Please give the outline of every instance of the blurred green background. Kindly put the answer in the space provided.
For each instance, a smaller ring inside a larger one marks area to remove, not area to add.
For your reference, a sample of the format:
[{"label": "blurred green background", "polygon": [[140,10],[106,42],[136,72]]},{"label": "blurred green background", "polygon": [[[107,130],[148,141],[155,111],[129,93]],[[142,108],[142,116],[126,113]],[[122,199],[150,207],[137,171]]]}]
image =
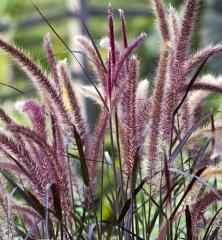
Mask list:
[{"label": "blurred green background", "polygon": [[[31,0],[1,0],[0,9],[0,27],[1,35],[5,38],[19,46],[27,51],[47,69],[47,65],[44,50],[42,46],[42,39],[47,32],[50,32],[56,54],[58,59],[69,58],[70,62],[74,61],[63,45],[52,32],[33,6]],[[107,35],[107,23],[106,12],[108,4],[110,0],[86,0],[82,1],[72,0],[35,0],[33,1],[49,20],[52,25],[64,40],[70,44],[72,50],[78,50],[73,43],[73,38],[77,35],[83,33],[82,29],[77,20],[71,13],[79,8],[94,39],[98,42],[100,38]],[[148,37],[143,46],[138,49],[138,53],[141,64],[141,78],[147,78],[151,79],[155,71],[155,66],[157,62],[160,44],[154,18],[150,9],[150,0],[112,0],[111,2],[115,10],[122,8],[126,11],[127,31],[130,39],[142,32],[148,33]],[[220,28],[222,20],[222,7],[221,0],[203,0],[200,13],[201,17],[195,34],[193,47],[196,48],[201,45],[206,45],[212,42],[222,42],[222,32]],[[7,57],[4,53],[0,52],[0,83],[11,85],[25,92],[26,96],[34,96],[35,92],[32,84],[12,60]],[[0,101],[11,100],[24,96],[14,90],[4,86],[0,86]],[[221,73],[221,56],[215,61],[208,65],[214,72]],[[184,1],[178,0],[168,0],[167,3],[177,7],[181,13]],[[119,19],[116,15],[116,31],[117,37],[120,37],[120,27],[118,23]],[[73,71],[79,74],[78,67],[73,63]]]}]

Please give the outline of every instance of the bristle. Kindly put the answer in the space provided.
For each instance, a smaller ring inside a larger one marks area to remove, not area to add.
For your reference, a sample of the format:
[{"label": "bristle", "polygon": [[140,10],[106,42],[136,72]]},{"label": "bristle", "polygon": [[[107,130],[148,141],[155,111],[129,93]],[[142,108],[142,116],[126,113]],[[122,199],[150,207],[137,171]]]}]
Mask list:
[{"label": "bristle", "polygon": [[90,184],[89,188],[86,190],[85,195],[85,202],[86,206],[91,206],[93,199],[95,189],[96,177],[96,172],[97,160],[101,150],[105,135],[106,128],[109,116],[109,114],[105,109],[100,113],[98,123],[97,121],[97,126],[93,135],[89,146],[86,150],[86,157],[89,174]]},{"label": "bristle", "polygon": [[138,104],[138,106],[140,102],[147,99],[150,92],[149,89],[150,91],[150,83],[147,79],[143,79],[145,80],[142,80],[138,82],[138,86],[137,90],[136,97]]},{"label": "bristle", "polygon": [[212,55],[217,54],[222,52],[222,44],[217,44],[219,45],[211,46],[207,47],[198,51],[194,54],[187,60],[185,64],[186,64],[187,73],[189,73],[196,68],[199,67],[202,62],[208,57]]},{"label": "bristle", "polygon": [[[48,165],[44,168],[46,168],[49,170],[48,174],[51,179],[50,180],[55,182],[57,185],[60,193],[63,198],[63,202],[65,207],[66,212],[70,218],[71,210],[71,202],[70,198],[68,185],[67,180],[63,171],[60,164],[59,165],[58,157],[62,157],[60,156],[56,156],[56,154],[52,148],[38,135],[33,131],[25,127],[16,125],[12,125],[7,128],[12,132],[18,132],[25,137],[32,140],[33,141],[38,145],[46,156],[48,161],[44,163]],[[47,166],[50,165],[50,168]]]},{"label": "bristle", "polygon": [[74,123],[77,128],[78,131],[83,140],[85,147],[87,147],[88,143],[88,132],[86,121],[83,116],[81,107],[80,106],[74,90],[72,87],[71,82],[71,75],[67,68],[66,64],[64,62],[60,62],[58,68],[64,83],[64,86],[67,92],[69,100],[69,103],[71,107],[70,112],[70,117],[73,117],[74,119]]},{"label": "bristle", "polygon": [[106,73],[104,69],[101,65],[100,59],[99,58],[94,48],[93,47],[92,43],[86,38],[81,36],[80,38],[80,36],[76,38],[78,42],[82,45],[86,54],[90,57],[93,62],[93,65],[95,69],[97,74],[98,74],[100,80],[103,87],[103,91],[105,92],[107,79]]},{"label": "bristle", "polygon": [[59,91],[59,87],[60,87],[58,74],[56,66],[57,64],[55,56],[53,50],[49,33],[44,37],[44,39],[43,41],[45,49],[47,53],[48,61],[52,75],[54,82],[53,80],[53,85],[55,89]]},{"label": "bristle", "polygon": [[14,173],[19,174],[23,174],[25,173],[21,170],[22,169],[18,167],[15,163],[9,162],[4,162],[0,161],[0,169],[6,169],[13,172]]},{"label": "bristle", "polygon": [[178,42],[177,48],[176,59],[181,62],[182,62],[186,59],[189,49],[190,45],[190,41],[194,28],[194,27],[196,20],[200,0],[187,0],[185,5],[185,9],[184,14],[181,25],[181,29],[180,36]]},{"label": "bristle", "polygon": [[139,107],[137,106],[136,114],[137,120],[137,136],[138,146],[141,146],[144,142],[145,137],[146,139],[147,134],[147,130],[150,123],[150,120],[152,108],[152,99],[148,98],[150,99],[147,99],[140,101]]},{"label": "bristle", "polygon": [[152,0],[152,2],[153,6],[157,21],[158,21],[158,26],[160,30],[161,36],[163,40],[163,42],[169,41],[169,28],[168,23],[166,19],[166,15],[164,6],[162,0]]},{"label": "bristle", "polygon": [[192,125],[192,122],[190,121],[191,111],[190,113],[190,109],[189,105],[190,106],[187,99],[186,98],[182,105],[179,112],[179,122],[180,130],[182,134],[181,137],[185,135],[188,131]]},{"label": "bristle", "polygon": [[173,119],[173,113],[176,106],[176,102],[180,99],[178,93],[178,91],[186,80],[187,75],[184,63],[187,58],[188,52],[190,45],[190,40],[194,26],[195,21],[199,4],[199,0],[186,0],[185,10],[181,27],[181,33],[177,44],[175,50],[175,59],[173,60],[173,64],[170,73],[170,80],[168,88],[167,88],[165,104],[163,112],[164,112],[164,115],[162,123],[163,131],[163,136],[165,140],[169,143],[171,138],[171,134]]},{"label": "bristle", "polygon": [[55,157],[56,160],[53,163],[57,177],[59,185],[60,188],[61,186],[61,190],[60,193],[63,199],[65,212],[70,215],[72,210],[70,194],[69,188],[70,189],[68,182],[69,182],[68,177],[68,163],[66,151],[66,147],[64,143],[63,135],[62,135],[56,115],[51,114],[51,118],[52,136],[52,144]]},{"label": "bristle", "polygon": [[128,43],[126,30],[125,19],[124,13],[122,9],[119,9],[119,10],[121,25],[122,39],[124,48],[126,49],[128,47]]},{"label": "bristle", "polygon": [[[169,12],[169,26],[171,38],[171,42],[174,43],[172,47],[173,47],[177,46],[179,39],[181,28],[181,27],[177,14],[176,10],[171,6],[170,5]],[[175,50],[174,48],[173,50]]]},{"label": "bristle", "polygon": [[38,134],[44,139],[47,141],[46,121],[46,114],[43,106],[40,106],[40,104],[33,100],[30,100],[26,101],[23,107],[23,111],[27,113],[32,123],[33,129]]},{"label": "bristle", "polygon": [[126,95],[124,98],[127,113],[125,117],[125,135],[126,133],[125,140],[125,162],[129,179],[130,179],[132,175],[132,171],[134,163],[135,155],[137,147],[137,132],[136,111],[136,103],[137,79],[137,63],[136,59],[132,58],[129,60],[128,67],[129,71],[128,74]]},{"label": "bristle", "polygon": [[24,164],[26,169],[28,170],[31,177],[30,181],[31,180],[33,184],[33,185],[37,192],[40,196],[44,196],[44,191],[43,178],[39,167],[35,160],[34,162],[29,155],[29,153],[21,146],[19,146],[11,139],[2,134],[0,134],[0,138],[1,148],[2,148],[7,151],[9,151],[9,153],[13,155],[18,159]]},{"label": "bristle", "polygon": [[0,48],[2,49],[11,55],[21,66],[24,70],[33,80],[36,85],[37,88],[42,95],[45,101],[48,105],[48,107],[52,107],[57,111],[61,114],[60,115],[64,122],[68,124],[69,122],[67,115],[64,109],[63,103],[60,96],[59,96],[51,85],[50,81],[38,64],[34,63],[31,59],[22,52],[12,45],[9,44],[1,39],[0,40]]},{"label": "bristle", "polygon": [[[79,89],[81,93],[84,97],[89,98],[99,105],[100,106],[102,107],[103,105],[103,103],[95,90],[95,88],[91,86],[78,86],[78,91]],[[99,90],[100,92],[101,88],[102,87],[97,86],[97,87]]]},{"label": "bristle", "polygon": [[5,123],[7,126],[7,124],[11,124],[13,120],[10,118],[4,110],[3,108],[0,108],[0,117],[1,121]]},{"label": "bristle", "polygon": [[112,82],[115,83],[121,69],[123,65],[126,60],[137,46],[142,42],[147,35],[144,33],[141,34],[134,40],[133,41],[123,52],[117,64],[116,65],[115,71],[114,72],[112,76],[113,79]]},{"label": "bristle", "polygon": [[202,225],[201,222],[202,216],[207,207],[215,202],[220,200],[221,202],[222,195],[222,190],[217,190],[218,195],[220,195],[221,197],[220,199],[216,194],[212,194],[212,192],[206,193],[191,206],[191,217],[193,225],[192,224],[193,236],[198,236],[199,231]]},{"label": "bristle", "polygon": [[160,57],[159,63],[155,79],[154,92],[153,90],[152,100],[152,104],[151,102],[152,107],[150,115],[150,129],[148,134],[149,138],[148,145],[148,157],[149,155],[148,164],[148,169],[147,176],[150,181],[154,178],[154,175],[156,171],[156,167],[157,165],[156,160],[158,156],[158,151],[159,139],[158,139],[160,131],[160,124],[162,108],[162,103],[163,101],[165,81],[168,64],[169,51],[170,49],[168,44],[165,44],[164,47],[163,51]]},{"label": "bristle", "polygon": [[112,8],[111,4],[109,4],[108,12],[108,16],[109,30],[110,47],[111,51],[111,59],[112,67],[114,67],[116,63],[115,45],[114,28],[113,15]]}]

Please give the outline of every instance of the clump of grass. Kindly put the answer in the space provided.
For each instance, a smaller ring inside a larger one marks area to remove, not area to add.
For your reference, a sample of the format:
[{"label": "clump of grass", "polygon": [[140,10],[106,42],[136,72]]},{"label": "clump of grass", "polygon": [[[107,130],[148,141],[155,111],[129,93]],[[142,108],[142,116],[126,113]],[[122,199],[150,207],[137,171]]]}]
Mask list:
[{"label": "clump of grass", "polygon": [[[1,158],[0,165],[2,176],[0,203],[1,211],[0,217],[6,224],[0,228],[2,236],[12,238],[16,236],[25,239],[194,239],[208,239],[221,234],[218,225],[221,221],[221,196],[220,181],[221,171],[218,167],[221,153],[220,133],[221,129],[220,121],[215,118],[216,113],[210,112],[203,116],[202,100],[211,92],[222,93],[220,84],[211,75],[198,79],[200,71],[209,57],[222,51],[222,45],[218,44],[199,50],[195,53],[190,52],[191,37],[194,30],[200,0],[186,0],[183,18],[177,16],[176,10],[172,7],[167,8],[161,0],[152,0],[153,7],[162,39],[159,62],[154,79],[153,87],[149,87],[148,80],[140,80],[139,71],[140,63],[134,51],[147,37],[143,32],[130,43],[127,37],[127,28],[123,11],[119,11],[122,34],[121,48],[115,38],[112,5],[108,6],[108,21],[109,33],[107,45],[103,45],[107,51],[106,59],[102,58],[96,45],[89,33],[89,39],[80,35],[76,39],[93,66],[96,78],[92,80],[86,69],[82,69],[93,86],[78,86],[73,82],[66,60],[56,60],[49,34],[43,39],[50,69],[50,73],[45,72],[41,66],[21,50],[0,38],[0,48],[7,53],[18,63],[33,82],[40,96],[40,101],[30,99],[24,102],[22,112],[29,121],[29,125],[16,122],[4,109],[0,107],[0,119],[3,125],[0,135],[0,144]],[[94,129],[90,131],[87,118],[84,113],[85,108],[77,92],[94,99],[100,110],[97,122]],[[35,6],[57,36],[59,35],[42,14],[39,9]],[[12,187],[12,193],[6,187]],[[63,44],[67,47],[66,43],[60,38]]]}]

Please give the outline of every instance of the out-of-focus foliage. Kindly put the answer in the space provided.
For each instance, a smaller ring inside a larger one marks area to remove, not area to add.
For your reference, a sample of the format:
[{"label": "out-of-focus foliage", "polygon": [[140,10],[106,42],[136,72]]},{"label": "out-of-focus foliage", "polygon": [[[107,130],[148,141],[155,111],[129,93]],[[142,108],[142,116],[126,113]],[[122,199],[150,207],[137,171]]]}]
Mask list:
[{"label": "out-of-focus foliage", "polygon": [[[42,47],[42,38],[46,33],[50,31],[48,26],[42,20],[42,24],[38,24],[36,20],[41,18],[29,0],[22,1],[16,0],[5,1],[3,0],[0,5],[0,23],[2,35],[19,45],[25,46],[24,50],[28,52],[32,52],[32,56],[39,60],[39,62],[45,66],[46,58],[45,60],[44,51]],[[25,92],[29,96],[34,94],[32,85],[27,80],[27,78],[8,57],[1,53],[0,60],[1,65],[0,68],[1,71],[0,82],[13,86]],[[66,0],[57,0],[53,1],[49,0],[39,0],[34,3],[43,11],[46,16],[58,12],[67,10]],[[64,18],[60,20],[52,21],[56,29],[66,41],[68,37],[68,27],[65,27],[67,22]],[[9,88],[1,86],[0,91],[1,99],[6,100],[19,97],[21,96],[21,94]],[[65,58],[64,48],[54,36],[52,37],[57,53],[61,54],[61,58]]]}]

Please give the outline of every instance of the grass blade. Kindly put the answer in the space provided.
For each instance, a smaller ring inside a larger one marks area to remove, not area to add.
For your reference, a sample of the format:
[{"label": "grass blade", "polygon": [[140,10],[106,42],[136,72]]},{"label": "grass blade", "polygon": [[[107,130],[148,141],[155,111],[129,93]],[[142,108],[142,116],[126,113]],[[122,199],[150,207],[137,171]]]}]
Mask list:
[{"label": "grass blade", "polygon": [[186,222],[187,236],[187,240],[192,240],[192,224],[190,210],[188,205],[186,205],[185,214],[186,218]]}]

